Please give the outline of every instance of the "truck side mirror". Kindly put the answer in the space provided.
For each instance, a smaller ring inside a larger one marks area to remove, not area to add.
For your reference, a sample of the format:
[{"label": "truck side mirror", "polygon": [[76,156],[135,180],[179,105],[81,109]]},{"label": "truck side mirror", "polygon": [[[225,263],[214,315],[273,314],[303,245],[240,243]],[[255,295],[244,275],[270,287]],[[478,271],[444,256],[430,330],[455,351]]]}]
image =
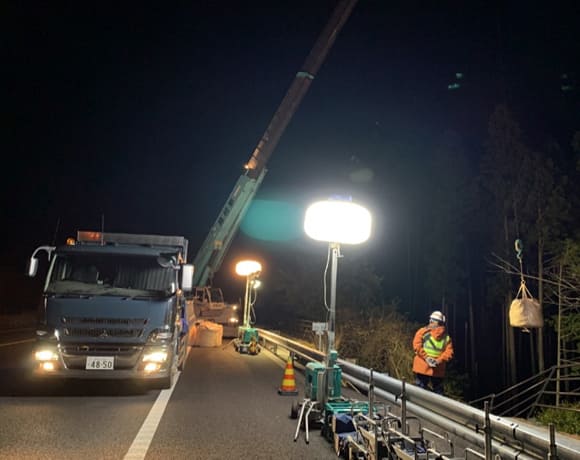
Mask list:
[{"label": "truck side mirror", "polygon": [[27,275],[30,277],[35,277],[37,272],[38,264],[38,259],[34,256],[30,258],[27,270]]},{"label": "truck side mirror", "polygon": [[182,270],[181,289],[185,292],[191,292],[193,287],[193,280],[194,268],[193,264],[187,264],[182,266]]},{"label": "truck side mirror", "polygon": [[35,277],[37,273],[38,265],[38,258],[35,256],[41,251],[45,251],[47,254],[49,262],[56,248],[52,246],[41,246],[36,248],[30,258],[27,269],[27,275],[30,277]]}]

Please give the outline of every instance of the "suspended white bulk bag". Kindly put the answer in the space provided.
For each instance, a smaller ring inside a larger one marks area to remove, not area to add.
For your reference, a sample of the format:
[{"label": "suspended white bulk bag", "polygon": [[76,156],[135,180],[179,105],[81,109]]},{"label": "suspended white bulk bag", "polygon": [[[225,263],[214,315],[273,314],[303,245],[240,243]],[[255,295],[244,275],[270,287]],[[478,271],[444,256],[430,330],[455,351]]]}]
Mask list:
[{"label": "suspended white bulk bag", "polygon": [[511,303],[509,311],[509,315],[510,325],[513,327],[518,327],[526,329],[531,328],[541,328],[544,324],[543,316],[541,306],[538,300],[534,299],[523,281],[522,282],[515,299]]},{"label": "suspended white bulk bag", "polygon": [[217,347],[221,346],[222,342],[223,332],[223,326],[219,324],[213,322],[207,321],[203,321],[198,324],[197,329],[197,333],[194,342],[194,346],[205,347]]}]

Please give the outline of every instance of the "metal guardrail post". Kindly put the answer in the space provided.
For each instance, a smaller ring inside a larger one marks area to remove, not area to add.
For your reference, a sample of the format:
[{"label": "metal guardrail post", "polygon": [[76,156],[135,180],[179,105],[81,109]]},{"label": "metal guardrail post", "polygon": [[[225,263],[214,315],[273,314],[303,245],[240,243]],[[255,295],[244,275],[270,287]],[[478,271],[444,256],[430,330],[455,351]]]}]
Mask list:
[{"label": "metal guardrail post", "polygon": [[553,423],[550,423],[549,425],[550,447],[548,457],[549,460],[556,460],[558,459],[556,442],[555,441],[555,427]]},{"label": "metal guardrail post", "polygon": [[369,405],[369,417],[373,418],[375,405],[374,388],[373,370],[371,367],[369,375],[369,389],[368,393]]},{"label": "metal guardrail post", "polygon": [[402,426],[403,434],[409,435],[409,428],[407,424],[407,406],[406,387],[406,383],[404,379],[402,382],[402,391],[400,395],[401,403],[401,422]]},{"label": "metal guardrail post", "polygon": [[487,401],[484,403],[485,421],[484,428],[485,448],[484,453],[485,451],[485,460],[492,460],[493,455],[492,450],[492,433],[490,421],[489,403]]}]

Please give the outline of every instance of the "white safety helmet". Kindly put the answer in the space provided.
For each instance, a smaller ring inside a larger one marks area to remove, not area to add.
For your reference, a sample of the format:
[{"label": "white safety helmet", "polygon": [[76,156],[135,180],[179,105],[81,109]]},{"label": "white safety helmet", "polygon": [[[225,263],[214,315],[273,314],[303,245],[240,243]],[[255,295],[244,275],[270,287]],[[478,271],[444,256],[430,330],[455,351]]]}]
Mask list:
[{"label": "white safety helmet", "polygon": [[442,312],[438,311],[433,311],[429,317],[430,321],[434,321],[439,323],[441,324],[445,324],[446,322],[446,318],[445,316]]}]

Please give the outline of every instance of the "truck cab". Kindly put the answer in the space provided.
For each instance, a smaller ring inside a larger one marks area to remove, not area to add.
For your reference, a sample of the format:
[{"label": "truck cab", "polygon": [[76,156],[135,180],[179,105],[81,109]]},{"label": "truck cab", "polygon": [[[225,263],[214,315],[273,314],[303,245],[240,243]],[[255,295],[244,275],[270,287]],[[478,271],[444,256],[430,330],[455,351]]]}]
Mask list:
[{"label": "truck cab", "polygon": [[173,384],[176,372],[184,367],[189,341],[190,327],[195,320],[193,309],[184,296],[192,289],[193,266],[186,264],[187,240],[183,237],[86,232],[78,232],[76,240],[69,239],[65,245],[57,247],[41,246],[34,252],[29,265],[29,276],[36,276],[39,251],[48,253],[49,264],[44,286],[41,316],[37,328],[33,359],[35,376],[87,379],[134,379],[150,381],[157,388],[169,388]]}]

